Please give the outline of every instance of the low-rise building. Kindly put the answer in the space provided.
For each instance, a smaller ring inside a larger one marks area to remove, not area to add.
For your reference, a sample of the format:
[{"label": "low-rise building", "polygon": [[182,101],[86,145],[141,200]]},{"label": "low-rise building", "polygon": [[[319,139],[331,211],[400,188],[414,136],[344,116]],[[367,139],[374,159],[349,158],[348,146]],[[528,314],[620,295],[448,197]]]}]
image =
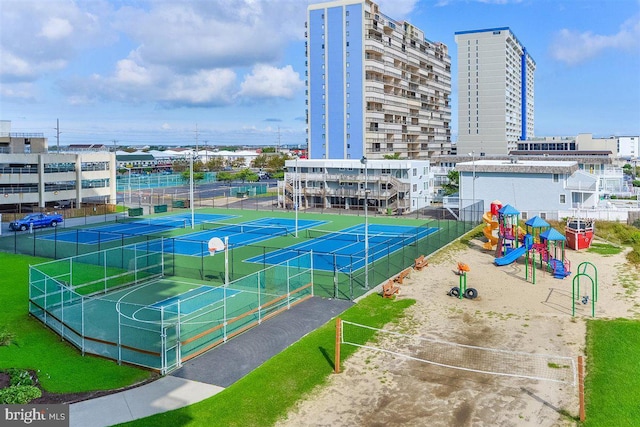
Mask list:
[{"label": "low-rise building", "polygon": [[523,219],[537,215],[541,217],[557,218],[557,212],[573,209],[590,209],[598,207],[606,196],[611,193],[625,192],[625,184],[621,170],[602,165],[596,170],[595,165],[591,168],[585,169],[575,160],[521,160],[512,158],[508,160],[476,160],[457,163],[456,169],[459,173],[460,183],[459,199],[461,208],[472,205],[474,201],[480,202],[481,211],[487,211],[492,201],[498,200],[503,204],[510,204],[522,212]]},{"label": "low-rise building", "polygon": [[286,172],[281,191],[284,195],[284,207],[289,208],[299,205],[304,209],[311,208],[364,209],[366,199],[368,208],[383,213],[408,213],[428,206],[432,203],[434,194],[434,181],[428,160],[352,160],[348,159],[320,160],[301,159],[285,161]]},{"label": "low-rise building", "polygon": [[115,155],[106,151],[94,152],[79,152],[49,153],[47,149],[47,139],[41,134],[16,134],[10,132],[10,121],[8,126],[5,120],[3,130],[9,130],[0,134],[0,148],[3,153],[0,157],[0,203],[5,209],[21,211],[23,207],[30,206],[44,207],[48,204],[64,200],[73,200],[76,207],[88,200],[95,202],[116,204],[116,189],[115,180],[116,168]]}]

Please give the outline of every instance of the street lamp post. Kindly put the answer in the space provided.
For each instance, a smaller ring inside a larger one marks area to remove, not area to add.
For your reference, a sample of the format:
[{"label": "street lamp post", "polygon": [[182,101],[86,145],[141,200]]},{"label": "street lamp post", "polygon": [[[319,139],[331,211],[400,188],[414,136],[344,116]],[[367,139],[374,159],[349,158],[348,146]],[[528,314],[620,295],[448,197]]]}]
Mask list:
[{"label": "street lamp post", "polygon": [[[293,185],[294,195],[293,193],[295,216],[295,237],[298,238],[298,221],[299,199],[299,192],[300,190],[298,186],[299,175],[298,162],[298,157],[296,157],[295,162],[295,170],[296,172],[294,176]],[[297,192],[296,190],[297,187]]]},{"label": "street lamp post", "polygon": [[[128,173],[128,181],[129,199],[129,203],[131,206],[132,196],[131,177],[131,167],[123,166],[127,169]],[[126,200],[125,201],[126,203]]]},{"label": "street lamp post", "polygon": [[368,178],[367,159],[364,155],[361,159],[361,162],[364,166],[364,191],[365,195],[364,199],[365,211],[365,250],[364,248],[365,256],[365,289],[369,289],[368,258],[369,247],[368,230]]},{"label": "street lamp post", "polygon": [[191,153],[190,158],[190,199],[191,221],[191,228],[194,229],[195,227],[194,194],[194,182],[193,169],[194,153]]}]

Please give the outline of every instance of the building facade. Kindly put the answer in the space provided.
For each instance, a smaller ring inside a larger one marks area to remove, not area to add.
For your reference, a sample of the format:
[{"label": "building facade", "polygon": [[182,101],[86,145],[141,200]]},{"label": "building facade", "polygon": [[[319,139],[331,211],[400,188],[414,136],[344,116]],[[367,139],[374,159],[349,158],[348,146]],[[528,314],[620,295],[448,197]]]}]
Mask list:
[{"label": "building facade", "polygon": [[309,5],[306,27],[307,89],[307,114],[309,159],[360,159],[363,155],[373,159],[383,159],[385,155],[398,154],[400,158],[423,159],[435,154],[447,154],[451,149],[451,109],[450,105],[451,85],[451,61],[446,44],[428,41],[423,32],[409,23],[396,21],[383,14],[375,3],[368,0],[343,0]]},{"label": "building facade", "polygon": [[534,136],[534,75],[536,64],[523,45],[508,27],[456,32],[455,37],[458,48],[458,110],[459,124],[457,146],[457,153],[505,154],[518,149],[518,141],[523,141]]},{"label": "building facade", "polygon": [[22,211],[22,207],[33,206],[43,208],[49,203],[65,200],[73,200],[76,208],[86,201],[116,204],[116,167],[115,154],[104,151],[100,152],[82,152],[48,153],[47,140],[42,134],[16,133],[10,132],[10,122],[4,121],[0,138],[0,204],[3,209]]},{"label": "building facade", "polygon": [[303,209],[310,208],[330,208],[350,210],[364,210],[365,200],[369,210],[385,214],[399,214],[408,213],[428,206],[433,202],[434,182],[428,160],[350,160],[339,159],[327,160],[310,160],[289,160],[285,162],[286,169],[285,178],[283,182],[284,208],[292,208],[298,205]]},{"label": "building facade", "polygon": [[558,212],[567,211],[574,209],[594,209],[600,206],[607,195],[628,192],[624,182],[622,170],[602,164],[581,163],[571,160],[523,160],[512,158],[507,160],[477,160],[458,163],[455,168],[459,173],[460,192],[459,196],[461,207],[471,205],[473,200],[482,202],[483,211],[488,211],[492,201],[498,200],[503,204],[510,204],[522,212],[524,220],[536,215],[551,219],[558,219]]}]

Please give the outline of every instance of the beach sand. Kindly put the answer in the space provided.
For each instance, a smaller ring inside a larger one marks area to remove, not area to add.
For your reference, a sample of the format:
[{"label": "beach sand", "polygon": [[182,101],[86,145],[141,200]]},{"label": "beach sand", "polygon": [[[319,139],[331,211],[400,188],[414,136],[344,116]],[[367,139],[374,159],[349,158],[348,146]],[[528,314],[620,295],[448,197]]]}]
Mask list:
[{"label": "beach sand", "polygon": [[[439,366],[416,359],[441,360],[443,356],[434,353],[439,346],[428,341],[385,336],[376,345],[403,354],[399,355],[361,348],[343,364],[342,373],[332,375],[326,384],[315,389],[298,404],[278,426],[568,426],[576,424],[565,415],[578,416],[578,385],[525,378],[494,375]],[[561,281],[540,269],[536,270],[536,284],[526,281],[524,257],[510,265],[498,267],[493,264],[494,253],[483,249],[481,240],[472,240],[470,245],[454,244],[429,258],[430,265],[421,271],[412,271],[402,286],[397,300],[409,298],[417,300],[400,321],[387,325],[384,329],[398,332],[410,337],[421,337],[453,343],[519,352],[526,354],[468,351],[452,345],[447,360],[480,370],[502,365],[506,373],[528,364],[528,353],[568,356],[574,360],[585,353],[585,321],[591,318],[591,300],[585,305],[576,300],[576,316],[572,318],[572,282],[576,272]],[[565,253],[574,271],[581,262],[590,262],[597,268],[598,292],[595,314],[597,318],[640,318],[640,292],[622,286],[640,277],[640,272],[627,264],[624,253],[608,256],[569,250]],[[468,264],[467,285],[478,290],[477,299],[458,299],[447,295],[448,290],[459,284],[457,262]],[[591,295],[589,278],[580,279],[581,295]],[[594,269],[587,269],[587,273],[594,277]]]}]

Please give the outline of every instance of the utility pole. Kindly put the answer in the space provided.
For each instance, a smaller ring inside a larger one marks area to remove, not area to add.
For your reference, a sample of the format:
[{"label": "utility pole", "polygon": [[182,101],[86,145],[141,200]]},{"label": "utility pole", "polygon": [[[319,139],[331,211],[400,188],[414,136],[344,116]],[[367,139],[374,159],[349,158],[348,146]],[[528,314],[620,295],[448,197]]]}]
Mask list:
[{"label": "utility pole", "polygon": [[117,144],[119,141],[114,139],[113,141],[112,139],[112,141],[114,145],[113,149],[114,153],[117,151]]}]

